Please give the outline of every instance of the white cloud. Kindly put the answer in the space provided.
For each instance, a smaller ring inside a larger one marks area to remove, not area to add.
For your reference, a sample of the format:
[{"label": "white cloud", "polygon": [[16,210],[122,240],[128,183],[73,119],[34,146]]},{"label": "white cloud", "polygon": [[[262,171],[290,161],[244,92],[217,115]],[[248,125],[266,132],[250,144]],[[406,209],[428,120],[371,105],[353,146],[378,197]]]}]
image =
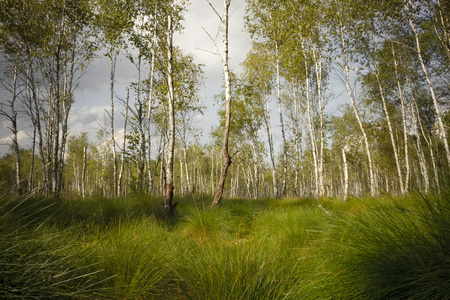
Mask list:
[{"label": "white cloud", "polygon": [[[195,56],[195,62],[204,65],[205,79],[205,90],[201,93],[203,104],[207,108],[202,115],[198,115],[195,121],[202,131],[204,137],[208,137],[211,126],[218,124],[217,108],[214,104],[214,96],[222,91],[223,79],[221,57],[210,53],[216,51],[214,44],[202,28],[206,30],[213,36],[217,36],[217,45],[222,50],[222,36],[219,30],[220,22],[218,17],[211,8],[206,0],[194,0],[188,8],[183,23],[185,29],[182,33],[176,35],[174,43]],[[76,100],[72,108],[69,123],[69,134],[74,135],[84,132],[88,132],[89,138],[93,141],[97,132],[102,126],[109,128],[109,118],[104,110],[110,111],[110,103],[109,86],[110,70],[109,59],[103,55],[106,51],[100,51],[97,58],[93,60],[89,68],[81,78],[76,93]],[[251,43],[248,34],[244,32],[244,24],[245,2],[232,1],[230,12],[229,44],[230,66],[233,72],[239,73],[240,69],[239,65],[245,58]],[[136,80],[137,74],[135,66],[129,62],[127,58],[121,55],[117,64],[116,77],[116,95],[124,97],[126,93],[126,87]],[[22,124],[20,140],[21,146],[26,147],[31,140],[28,135],[33,128],[28,121]],[[116,100],[115,128],[119,132],[123,126],[122,105]],[[0,131],[1,143],[10,143],[9,136],[10,132],[7,128],[8,122],[2,120]],[[223,8],[223,0],[210,0],[221,15]],[[7,151],[4,145],[0,150],[0,155]]]},{"label": "white cloud", "polygon": [[[205,92],[203,103],[207,108],[204,115],[198,117],[203,133],[203,137],[208,137],[211,126],[218,124],[217,112],[217,108],[214,104],[214,96],[222,92],[223,78],[221,57],[210,52],[217,52],[216,47],[208,35],[216,39],[216,43],[220,52],[222,49],[222,33],[218,32],[221,21],[209,5],[206,0],[196,0],[191,3],[185,16],[184,26],[185,28],[183,32],[175,37],[175,44],[179,46],[187,52],[194,54],[196,63],[204,64],[205,80]],[[245,2],[232,2],[229,12],[229,47],[230,69],[237,74],[241,71],[240,65],[245,58],[251,46],[250,36],[244,30],[244,26]],[[223,2],[219,0],[212,0],[211,2],[220,15],[223,9]]]},{"label": "white cloud", "polygon": [[[17,137],[19,145],[29,138],[29,136],[24,130],[19,130],[17,133]],[[0,143],[1,145],[6,144],[11,144],[13,138],[13,134],[12,134],[0,139]]]},{"label": "white cloud", "polygon": [[[12,133],[0,139],[0,157],[7,153],[12,143],[13,134]],[[17,135],[18,143],[20,148],[25,148],[29,146],[30,140],[29,136],[27,132],[23,130],[18,130]]]}]

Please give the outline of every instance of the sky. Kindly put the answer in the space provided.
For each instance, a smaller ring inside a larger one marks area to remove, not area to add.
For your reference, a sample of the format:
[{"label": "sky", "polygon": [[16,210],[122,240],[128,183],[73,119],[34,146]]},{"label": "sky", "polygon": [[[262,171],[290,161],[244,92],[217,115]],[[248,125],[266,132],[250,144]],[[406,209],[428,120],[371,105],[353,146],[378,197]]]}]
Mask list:
[{"label": "sky", "polygon": [[[209,131],[212,125],[218,125],[217,108],[214,104],[214,96],[221,92],[223,79],[221,57],[212,53],[217,51],[215,45],[209,36],[217,37],[216,43],[221,51],[222,45],[222,34],[218,32],[220,24],[219,19],[206,0],[192,0],[187,9],[183,23],[184,31],[174,34],[174,45],[181,47],[187,53],[193,53],[196,64],[202,64],[205,77],[204,86],[201,91],[202,105],[206,107],[203,115],[198,115],[194,122],[203,134],[202,142],[206,143],[209,139]],[[97,131],[110,122],[105,110],[110,110],[109,86],[109,77],[110,67],[108,58],[99,53],[98,57],[94,59],[87,71],[81,78],[69,121],[69,135],[76,135],[82,132],[88,132],[90,139],[94,141]],[[239,73],[241,63],[250,49],[251,45],[250,36],[245,32],[244,27],[245,2],[241,0],[231,1],[229,12],[229,47],[230,67],[233,72]],[[125,57],[121,57],[117,65],[116,78],[116,94],[124,99],[126,95],[126,87],[137,78],[136,68]],[[0,157],[7,152],[10,142],[10,135],[9,124],[5,117],[0,117]],[[19,146],[24,147],[29,146],[29,134],[33,131],[30,123],[22,122],[19,129]],[[123,125],[123,118],[120,113],[125,109],[116,101],[116,129],[120,134],[120,129]],[[220,14],[223,10],[223,0],[210,0],[211,3]]]},{"label": "sky", "polygon": [[[221,57],[212,53],[217,51],[215,45],[210,36],[217,37],[215,41],[220,51],[222,47],[222,34],[218,31],[220,24],[219,19],[206,0],[191,0],[184,17],[183,25],[185,30],[174,35],[174,44],[193,55],[197,64],[202,64],[205,78],[203,87],[200,94],[202,101],[201,105],[206,108],[203,115],[198,114],[195,118],[193,125],[197,126],[202,134],[200,142],[204,144],[208,143],[210,138],[209,133],[212,126],[218,125],[217,106],[213,98],[222,91],[223,79]],[[71,110],[69,122],[69,135],[77,135],[82,132],[87,132],[91,141],[96,143],[96,133],[103,128],[109,128],[109,118],[106,111],[110,111],[109,77],[110,71],[109,59],[100,51],[89,67],[81,78],[75,97],[75,102]],[[241,72],[241,64],[244,60],[251,47],[251,39],[244,26],[245,0],[232,0],[229,12],[229,62],[231,71],[237,74]],[[137,71],[134,65],[130,63],[123,55],[117,63],[115,91],[117,96],[123,99],[126,97],[126,89],[131,83],[136,81]],[[6,153],[11,142],[10,138],[11,132],[8,128],[9,124],[5,117],[0,116],[0,157]],[[21,122],[19,130],[19,145],[25,148],[30,147],[32,128],[30,122]],[[123,113],[125,109],[116,98],[115,109],[115,125],[118,144],[123,134]],[[278,107],[273,103],[271,120],[276,149],[281,141],[281,131],[279,127]],[[334,101],[326,109],[325,114],[338,114],[338,104],[343,102]],[[332,81],[330,88],[337,95],[344,93],[343,86]],[[223,8],[223,0],[210,0],[211,3],[221,15]],[[0,101],[5,98],[0,90]],[[261,138],[265,141],[265,134],[261,133]]]}]

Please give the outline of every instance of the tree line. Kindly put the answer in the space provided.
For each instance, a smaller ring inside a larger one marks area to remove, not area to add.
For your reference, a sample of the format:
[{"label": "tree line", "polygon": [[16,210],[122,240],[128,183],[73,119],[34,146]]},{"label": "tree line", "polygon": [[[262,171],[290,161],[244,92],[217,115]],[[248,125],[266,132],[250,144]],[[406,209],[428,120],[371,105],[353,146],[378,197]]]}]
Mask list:
[{"label": "tree line", "polygon": [[[168,211],[174,211],[173,192],[182,195],[193,193],[216,195],[215,204],[224,195],[228,197],[257,198],[264,197],[339,197],[407,193],[411,188],[427,192],[443,185],[450,166],[450,150],[448,145],[450,40],[450,0],[397,0],[365,1],[341,0],[246,0],[245,29],[252,37],[252,47],[243,63],[240,75],[228,68],[228,0],[224,0],[223,12],[209,3],[220,20],[223,40],[224,92],[215,98],[222,106],[218,113],[220,123],[212,129],[209,143],[201,145],[193,119],[202,109],[199,93],[203,80],[202,66],[195,63],[193,56],[172,45],[172,32],[181,30],[186,3],[174,1],[101,0],[93,1],[56,0],[6,1],[1,2],[0,20],[1,24],[2,84],[8,96],[2,101],[1,114],[10,122],[12,151],[1,159],[2,185],[17,193],[32,192],[47,194],[117,197],[132,193],[165,194]],[[96,141],[90,141],[85,133],[69,135],[68,120],[80,77],[98,53],[108,56],[110,64],[110,109],[106,112],[111,123],[100,130]],[[129,86],[125,98],[115,94],[115,74],[117,59],[122,52],[136,68],[136,81]],[[18,143],[19,119],[27,119],[32,123],[31,149],[22,149]],[[125,108],[123,128],[116,128],[117,104]],[[337,112],[328,110],[330,106],[338,107]]]}]

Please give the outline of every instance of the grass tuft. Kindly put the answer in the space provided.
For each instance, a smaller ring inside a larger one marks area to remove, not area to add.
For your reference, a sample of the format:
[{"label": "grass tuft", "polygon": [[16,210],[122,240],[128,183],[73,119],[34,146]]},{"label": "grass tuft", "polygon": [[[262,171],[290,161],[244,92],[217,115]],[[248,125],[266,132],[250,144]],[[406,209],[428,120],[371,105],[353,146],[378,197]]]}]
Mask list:
[{"label": "grass tuft", "polygon": [[339,247],[340,251],[334,266],[337,274],[332,282],[334,288],[330,289],[334,294],[338,294],[347,299],[444,299],[450,296],[450,199],[449,194],[442,194],[436,197],[424,198],[416,195],[402,200],[399,204],[393,199],[378,206],[373,206],[357,215],[348,215],[346,219],[342,219],[337,222],[334,233],[339,239],[335,239],[335,244]]},{"label": "grass tuft", "polygon": [[222,207],[210,208],[205,208],[193,207],[186,216],[185,216],[180,225],[180,229],[183,235],[202,241],[214,239],[229,239],[233,233],[233,229],[228,210]]},{"label": "grass tuft", "polygon": [[418,194],[399,198],[388,197],[352,199],[346,202],[330,199],[313,200],[309,199],[269,199],[250,201],[225,198],[220,207],[212,209],[206,208],[211,199],[182,198],[175,218],[167,219],[161,209],[162,198],[141,196],[113,199],[95,198],[83,199],[0,198],[0,298],[99,299],[384,299],[448,299],[450,291],[450,191],[424,197]]}]

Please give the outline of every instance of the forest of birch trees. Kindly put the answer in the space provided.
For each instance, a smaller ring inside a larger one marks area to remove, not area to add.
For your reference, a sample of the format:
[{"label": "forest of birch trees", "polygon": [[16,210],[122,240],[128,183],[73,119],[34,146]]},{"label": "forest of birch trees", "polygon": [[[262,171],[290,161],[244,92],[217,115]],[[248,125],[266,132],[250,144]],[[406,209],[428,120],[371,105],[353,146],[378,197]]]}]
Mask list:
[{"label": "forest of birch trees", "polygon": [[[223,197],[252,199],[270,197],[337,197],[342,198],[388,194],[401,195],[415,189],[426,193],[440,188],[450,167],[449,129],[450,41],[450,0],[246,0],[245,30],[251,37],[252,45],[239,72],[228,68],[228,25],[230,0],[216,3],[202,0],[220,20],[221,34],[214,42],[223,45],[224,51],[217,57],[224,65],[224,91],[212,99],[201,99],[204,81],[203,66],[196,63],[195,56],[172,44],[173,33],[183,34],[183,18],[190,4],[180,0],[1,0],[0,5],[0,123],[8,129],[10,151],[0,159],[0,190],[14,194],[119,197],[134,194],[165,194],[168,211],[176,209],[170,197],[192,194],[215,195],[222,172],[226,166]],[[102,75],[110,81],[104,125],[99,127],[96,137],[70,130],[69,121],[81,78],[94,60],[100,56],[108,58],[110,71]],[[122,96],[116,92],[116,66],[119,55],[127,58],[127,63],[135,65],[136,79]],[[205,101],[217,101],[218,121],[209,133],[193,121],[203,110]],[[27,143],[19,144],[19,130],[28,132]],[[119,126],[115,120],[120,116],[124,122]],[[225,162],[225,136],[228,157]]]}]

